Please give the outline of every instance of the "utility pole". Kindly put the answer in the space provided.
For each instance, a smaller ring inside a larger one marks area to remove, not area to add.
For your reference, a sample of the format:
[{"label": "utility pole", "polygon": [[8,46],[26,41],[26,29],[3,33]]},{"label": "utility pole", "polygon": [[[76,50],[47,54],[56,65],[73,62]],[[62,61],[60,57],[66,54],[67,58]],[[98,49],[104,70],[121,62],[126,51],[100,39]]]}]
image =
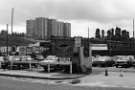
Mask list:
[{"label": "utility pole", "polygon": [[11,34],[13,34],[13,25],[14,21],[13,23],[14,19],[14,8],[12,8],[11,13]]},{"label": "utility pole", "polygon": [[6,24],[7,31],[7,35],[5,36],[7,36],[6,40],[7,50],[7,57],[9,53],[8,52],[8,24]]}]

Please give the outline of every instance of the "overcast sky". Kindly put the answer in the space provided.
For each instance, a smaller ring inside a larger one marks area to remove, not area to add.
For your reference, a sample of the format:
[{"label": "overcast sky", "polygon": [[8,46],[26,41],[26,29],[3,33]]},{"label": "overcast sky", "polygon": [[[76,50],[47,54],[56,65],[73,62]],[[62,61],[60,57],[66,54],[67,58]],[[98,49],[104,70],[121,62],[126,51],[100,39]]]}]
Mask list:
[{"label": "overcast sky", "polygon": [[99,28],[107,30],[107,29],[118,26],[122,28],[122,29],[126,29],[129,30],[132,37],[132,20],[135,16],[135,0],[0,0],[0,29],[6,29],[5,23],[6,24],[10,24],[11,16],[11,8],[15,8],[14,29],[14,31],[21,32],[25,32],[26,30],[26,23],[25,23],[27,19],[34,18],[39,16],[43,17],[47,17],[54,18],[66,21],[71,22],[72,30],[72,36],[82,36],[87,37],[88,25],[90,29],[90,34],[91,38],[93,35],[94,37],[95,29],[99,27]]}]

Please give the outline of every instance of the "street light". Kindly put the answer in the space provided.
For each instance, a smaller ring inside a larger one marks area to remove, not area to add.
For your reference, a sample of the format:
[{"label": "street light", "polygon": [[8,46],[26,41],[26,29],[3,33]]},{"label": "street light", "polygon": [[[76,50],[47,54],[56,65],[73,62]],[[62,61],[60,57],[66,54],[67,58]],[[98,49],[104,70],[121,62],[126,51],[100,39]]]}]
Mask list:
[{"label": "street light", "polygon": [[9,53],[8,50],[8,24],[6,24],[7,31],[7,35],[5,36],[7,36],[6,40],[7,50],[7,57]]}]

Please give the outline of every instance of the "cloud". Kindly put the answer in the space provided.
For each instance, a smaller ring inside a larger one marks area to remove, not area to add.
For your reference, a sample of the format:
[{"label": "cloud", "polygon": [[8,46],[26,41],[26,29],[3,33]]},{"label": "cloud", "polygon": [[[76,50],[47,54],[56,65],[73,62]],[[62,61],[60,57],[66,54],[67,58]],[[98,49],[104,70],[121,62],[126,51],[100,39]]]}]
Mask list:
[{"label": "cloud", "polygon": [[[1,9],[0,10],[1,11],[3,12],[0,19],[1,23],[4,21],[8,21],[6,20],[7,16],[9,20],[10,12],[11,8],[13,7],[15,8],[15,12],[17,23],[19,22],[17,21],[21,21],[30,17],[41,16],[47,16],[54,17],[62,19],[68,19],[90,20],[103,22],[107,22],[122,19],[126,19],[130,17],[131,16],[135,15],[135,13],[132,12],[135,11],[133,8],[134,3],[133,5],[134,0],[96,0],[2,0],[0,6]],[[2,20],[3,18],[5,19],[3,20]],[[134,15],[129,15],[132,14]]]},{"label": "cloud", "polygon": [[[25,26],[25,22],[27,19],[34,18],[39,16],[46,17],[55,18],[65,20],[73,21],[73,20],[85,22],[83,23],[84,24],[93,22],[93,24],[96,24],[100,26],[104,24],[109,25],[115,26],[117,23],[117,25],[120,23],[126,25],[135,15],[135,0],[0,0],[0,13],[1,11],[0,18],[0,25],[3,25],[9,23],[10,25],[10,20],[11,8],[15,8],[15,16],[14,21],[15,25],[21,26],[19,25]],[[73,27],[78,26],[74,24],[72,24]],[[81,25],[84,26],[86,25]],[[97,24],[98,23],[100,24]],[[128,27],[129,29],[129,26]]]}]

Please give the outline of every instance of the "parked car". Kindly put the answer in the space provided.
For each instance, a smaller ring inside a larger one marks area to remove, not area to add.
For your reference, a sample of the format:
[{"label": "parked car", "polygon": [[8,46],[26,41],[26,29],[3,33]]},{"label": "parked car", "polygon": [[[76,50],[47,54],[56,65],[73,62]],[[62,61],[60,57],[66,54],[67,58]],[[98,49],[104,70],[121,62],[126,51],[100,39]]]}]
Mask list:
[{"label": "parked car", "polygon": [[21,56],[21,61],[25,61],[34,60],[30,57],[32,56],[27,56],[29,55],[25,56]]},{"label": "parked car", "polygon": [[46,57],[43,61],[39,62],[44,65],[44,64],[49,63],[54,63],[58,61],[58,57],[50,55],[48,57],[47,55],[47,59]]},{"label": "parked car", "polygon": [[95,67],[97,66],[102,67],[112,67],[113,66],[115,62],[110,58],[112,57],[104,56],[99,56],[95,58],[94,59],[92,62],[92,66],[96,66]]},{"label": "parked car", "polygon": [[44,59],[43,55],[36,55],[35,60],[39,60],[40,61],[44,60]]},{"label": "parked car", "polygon": [[[27,63],[28,60],[32,60],[33,59],[29,56],[7,56],[6,59],[7,60],[3,63],[2,68],[7,69],[17,69],[15,70],[22,69],[28,69],[29,67],[29,63]],[[25,62],[22,61],[27,61]]]},{"label": "parked car", "polygon": [[6,61],[10,61],[8,62],[13,61],[19,61],[20,60],[20,56],[13,56],[9,55],[11,56],[5,56],[4,59]]},{"label": "parked car", "polygon": [[116,68],[120,67],[129,68],[127,67],[132,67],[134,62],[134,59],[128,56],[117,56],[117,58],[116,58],[114,66],[118,67]]},{"label": "parked car", "polygon": [[58,62],[58,57],[53,55],[48,55],[50,56],[46,56],[48,57],[46,58],[42,61],[40,61],[40,65],[45,69],[43,70],[47,70],[48,69],[47,65],[50,64],[51,66],[50,70],[51,69],[52,70],[56,70],[57,66],[57,64],[54,64]]},{"label": "parked car", "polygon": [[58,58],[58,57],[54,55],[51,55],[47,56],[48,57],[44,60],[56,60],[57,62]]}]

